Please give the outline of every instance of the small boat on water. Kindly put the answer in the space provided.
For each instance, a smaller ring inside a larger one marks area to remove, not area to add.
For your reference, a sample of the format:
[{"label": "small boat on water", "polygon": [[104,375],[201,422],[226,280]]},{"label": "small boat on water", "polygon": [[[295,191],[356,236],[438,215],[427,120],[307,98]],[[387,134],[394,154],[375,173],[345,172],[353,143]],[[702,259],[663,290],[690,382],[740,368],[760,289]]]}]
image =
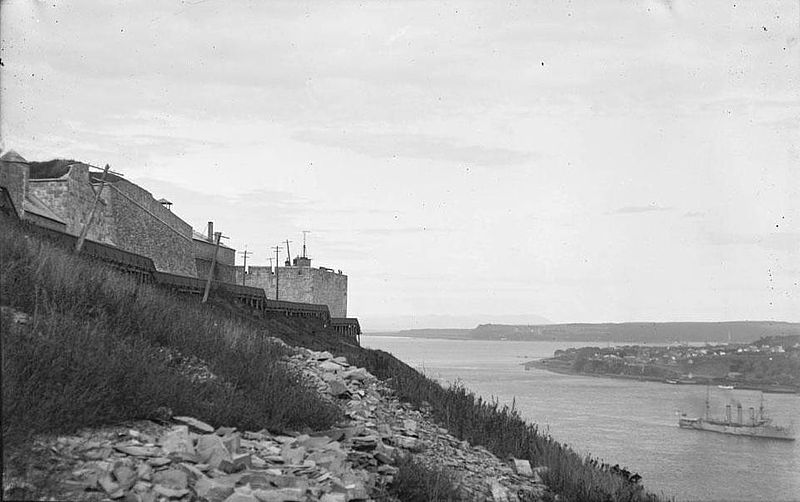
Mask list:
[{"label": "small boat on water", "polygon": [[718,385],[717,387],[721,389],[724,389],[729,390],[734,389],[734,386],[732,385]]},{"label": "small boat on water", "polygon": [[706,411],[704,417],[688,418],[684,412],[679,419],[679,428],[708,431],[732,435],[795,441],[794,432],[791,427],[786,427],[773,424],[771,419],[764,414],[763,394],[757,416],[753,407],[749,408],[749,417],[747,421],[743,420],[743,412],[741,403],[737,403],[737,416],[735,422],[731,415],[731,405],[726,405],[725,419],[709,418],[709,396],[707,391],[706,402]]}]

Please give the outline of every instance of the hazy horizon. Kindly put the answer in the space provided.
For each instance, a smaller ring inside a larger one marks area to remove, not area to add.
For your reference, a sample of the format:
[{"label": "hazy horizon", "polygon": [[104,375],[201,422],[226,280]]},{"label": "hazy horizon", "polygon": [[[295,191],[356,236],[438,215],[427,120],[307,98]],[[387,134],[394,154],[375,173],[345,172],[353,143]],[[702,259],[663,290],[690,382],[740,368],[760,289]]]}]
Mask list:
[{"label": "hazy horizon", "polygon": [[[409,316],[403,316],[376,318],[367,317],[360,320],[365,334],[376,333],[387,333],[411,330],[445,330],[449,329],[460,330],[467,330],[486,324],[544,326],[553,325],[582,324],[637,324],[692,323],[731,323],[750,322],[757,323],[764,322],[785,323],[794,325],[799,323],[791,321],[755,319],[700,320],[692,321],[662,321],[640,320],[618,321],[552,321],[536,316],[528,316],[522,315],[505,317],[501,316],[487,316],[486,319],[473,322],[474,319],[483,319],[482,317],[436,316]],[[533,322],[519,321],[526,318],[540,318],[545,322]]]},{"label": "hazy horizon", "polygon": [[249,265],[269,265],[270,247],[291,238],[292,256],[299,253],[305,229],[313,265],[340,269],[349,276],[348,315],[360,318],[364,330],[427,318],[460,326],[477,315],[508,319],[529,312],[555,322],[696,321],[734,319],[800,321],[800,2],[789,0],[742,3],[671,0],[494,3],[474,0],[445,1],[193,2],[143,0],[138,3],[3,1],[1,5],[0,149],[13,149],[29,160],[71,158],[100,166],[107,164],[159,198],[170,199],[174,211],[200,232],[211,219],[236,250],[251,250]]}]

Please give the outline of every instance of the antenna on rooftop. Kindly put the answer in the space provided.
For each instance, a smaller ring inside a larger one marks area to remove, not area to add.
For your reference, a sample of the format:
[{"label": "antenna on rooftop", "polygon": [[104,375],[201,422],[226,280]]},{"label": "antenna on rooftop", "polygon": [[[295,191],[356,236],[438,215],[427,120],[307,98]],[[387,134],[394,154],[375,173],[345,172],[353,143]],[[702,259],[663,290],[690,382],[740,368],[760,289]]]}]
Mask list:
[{"label": "antenna on rooftop", "polygon": [[287,239],[286,242],[287,252],[287,256],[286,265],[287,267],[291,266],[291,261],[290,250],[289,246],[290,242],[294,242]]},{"label": "antenna on rooftop", "polygon": [[306,249],[306,238],[307,234],[311,233],[311,232],[307,230],[303,230],[305,231],[302,231],[303,235],[303,252],[302,256],[303,258],[307,258]]}]

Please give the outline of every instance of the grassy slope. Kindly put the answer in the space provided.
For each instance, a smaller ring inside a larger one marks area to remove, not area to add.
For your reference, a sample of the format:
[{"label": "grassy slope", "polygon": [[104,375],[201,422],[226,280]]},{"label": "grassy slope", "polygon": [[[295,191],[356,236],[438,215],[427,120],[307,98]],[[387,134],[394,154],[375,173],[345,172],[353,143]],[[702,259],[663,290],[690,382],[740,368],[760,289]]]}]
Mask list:
[{"label": "grassy slope", "polygon": [[[164,408],[210,421],[249,429],[324,428],[340,418],[337,411],[318,399],[300,380],[276,363],[283,350],[263,341],[267,335],[316,349],[328,349],[388,381],[401,398],[418,406],[430,405],[435,419],[460,438],[485,446],[502,458],[512,456],[550,467],[544,481],[566,500],[584,501],[631,500],[657,500],[619,475],[597,469],[590,458],[583,458],[522,420],[514,410],[484,401],[461,387],[445,389],[387,353],[358,348],[305,320],[267,319],[220,299],[211,309],[152,287],[138,285],[98,264],[82,260],[27,235],[6,221],[0,221],[0,303],[34,315],[32,326],[18,327],[3,318],[2,347],[4,465],[8,446],[24,445],[27,437],[36,432],[67,432],[85,426],[141,417],[158,417]],[[195,378],[194,358],[205,361],[217,379]],[[440,491],[442,483],[426,483]]]},{"label": "grassy slope", "polygon": [[[0,280],[0,299],[3,304],[33,315],[31,325],[16,328],[5,316],[2,322],[3,436],[5,444],[14,444],[39,431],[64,431],[84,426],[138,417],[159,417],[167,407],[177,414],[200,415],[211,421],[247,428],[326,427],[340,418],[336,408],[323,402],[300,379],[276,363],[285,350],[265,341],[265,330],[254,330],[250,324],[204,309],[194,303],[149,286],[138,285],[127,278],[96,263],[87,262],[33,238],[26,238],[21,231],[5,222],[2,226]],[[196,360],[204,361],[216,378],[198,378]]]}]

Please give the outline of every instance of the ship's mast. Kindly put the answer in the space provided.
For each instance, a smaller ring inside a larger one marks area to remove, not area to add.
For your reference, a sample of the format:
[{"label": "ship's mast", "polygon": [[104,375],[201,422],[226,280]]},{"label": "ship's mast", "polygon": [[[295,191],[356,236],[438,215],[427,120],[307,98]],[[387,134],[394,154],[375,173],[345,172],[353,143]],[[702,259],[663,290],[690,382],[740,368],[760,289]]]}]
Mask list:
[{"label": "ship's mast", "polygon": [[707,386],[706,398],[705,403],[705,420],[708,421],[709,419],[709,411],[710,405],[709,401],[710,397],[710,392],[708,384]]}]

